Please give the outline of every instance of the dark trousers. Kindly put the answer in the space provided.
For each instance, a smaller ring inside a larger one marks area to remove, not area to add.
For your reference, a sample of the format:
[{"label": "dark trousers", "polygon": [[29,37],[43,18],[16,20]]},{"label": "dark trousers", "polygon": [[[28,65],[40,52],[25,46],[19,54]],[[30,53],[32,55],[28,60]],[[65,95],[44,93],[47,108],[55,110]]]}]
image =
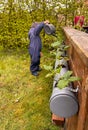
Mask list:
[{"label": "dark trousers", "polygon": [[39,69],[40,61],[40,57],[39,53],[41,52],[36,53],[38,52],[33,52],[33,50],[28,51],[30,52],[30,56],[31,60],[30,69],[31,73],[37,72]]}]

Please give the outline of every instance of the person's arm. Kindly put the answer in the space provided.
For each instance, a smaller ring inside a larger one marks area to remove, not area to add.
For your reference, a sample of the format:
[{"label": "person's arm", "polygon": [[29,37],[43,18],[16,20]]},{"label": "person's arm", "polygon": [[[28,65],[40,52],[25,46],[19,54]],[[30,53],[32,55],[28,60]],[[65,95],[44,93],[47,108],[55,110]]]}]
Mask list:
[{"label": "person's arm", "polygon": [[38,25],[35,27],[35,35],[39,35],[39,34],[43,28],[45,26],[43,25],[49,23],[49,21],[47,20],[43,22],[42,22]]},{"label": "person's arm", "polygon": [[44,22],[41,22],[40,24],[35,27],[35,35],[39,35],[39,34],[43,28],[44,26]]}]

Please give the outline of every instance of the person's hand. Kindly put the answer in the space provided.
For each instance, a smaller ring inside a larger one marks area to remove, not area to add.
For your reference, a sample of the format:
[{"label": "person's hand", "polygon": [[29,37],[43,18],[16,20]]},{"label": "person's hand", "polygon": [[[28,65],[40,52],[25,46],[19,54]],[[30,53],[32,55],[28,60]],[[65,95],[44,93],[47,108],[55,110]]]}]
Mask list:
[{"label": "person's hand", "polygon": [[41,53],[40,51],[40,57],[44,56],[43,55],[42,51]]},{"label": "person's hand", "polygon": [[43,22],[46,24],[49,24],[49,20],[47,20]]}]

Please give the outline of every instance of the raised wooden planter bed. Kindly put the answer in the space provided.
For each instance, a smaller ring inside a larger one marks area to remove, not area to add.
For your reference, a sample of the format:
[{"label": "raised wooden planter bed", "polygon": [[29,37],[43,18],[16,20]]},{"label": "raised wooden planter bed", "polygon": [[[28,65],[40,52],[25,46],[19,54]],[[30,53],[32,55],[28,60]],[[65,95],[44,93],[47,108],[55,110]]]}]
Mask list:
[{"label": "raised wooden planter bed", "polygon": [[76,82],[74,83],[74,87],[78,85],[79,87],[78,95],[79,107],[79,112],[75,115],[67,119],[66,120],[66,130],[88,130],[88,34],[84,32],[80,31],[77,30],[72,28],[66,27],[63,28],[66,37],[65,42],[65,44],[69,45],[70,47],[67,53],[68,53],[69,59],[70,59],[69,62],[69,66],[72,71],[73,69],[74,75],[75,75],[79,77],[81,77],[81,81]]}]

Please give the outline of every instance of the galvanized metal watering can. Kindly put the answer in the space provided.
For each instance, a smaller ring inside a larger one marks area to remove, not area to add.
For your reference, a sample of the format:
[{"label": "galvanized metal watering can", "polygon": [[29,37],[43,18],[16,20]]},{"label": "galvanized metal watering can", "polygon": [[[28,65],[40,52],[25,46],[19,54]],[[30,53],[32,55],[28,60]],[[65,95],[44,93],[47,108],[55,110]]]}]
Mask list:
[{"label": "galvanized metal watering can", "polygon": [[56,36],[55,33],[56,30],[54,25],[49,23],[50,24],[45,24],[44,29],[45,33],[49,35],[53,35]]}]

